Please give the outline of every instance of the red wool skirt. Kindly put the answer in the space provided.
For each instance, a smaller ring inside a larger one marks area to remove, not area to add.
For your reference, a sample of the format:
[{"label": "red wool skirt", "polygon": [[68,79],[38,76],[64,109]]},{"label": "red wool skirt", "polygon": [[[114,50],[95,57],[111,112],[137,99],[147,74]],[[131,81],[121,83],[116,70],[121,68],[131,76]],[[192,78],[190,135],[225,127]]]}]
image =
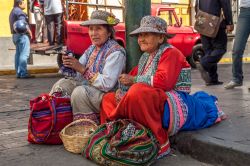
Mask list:
[{"label": "red wool skirt", "polygon": [[101,123],[106,123],[106,122],[118,119],[131,119],[151,129],[151,130],[156,137],[160,144],[163,152],[164,153],[169,150],[169,145],[168,134],[167,130],[162,127],[162,119],[164,111],[164,105],[167,99],[167,97],[164,91],[160,89],[152,87],[146,84],[141,83],[137,83],[130,87],[129,91],[126,94],[122,99],[118,105],[117,104],[115,98],[115,93],[107,93],[103,98],[101,106]]}]

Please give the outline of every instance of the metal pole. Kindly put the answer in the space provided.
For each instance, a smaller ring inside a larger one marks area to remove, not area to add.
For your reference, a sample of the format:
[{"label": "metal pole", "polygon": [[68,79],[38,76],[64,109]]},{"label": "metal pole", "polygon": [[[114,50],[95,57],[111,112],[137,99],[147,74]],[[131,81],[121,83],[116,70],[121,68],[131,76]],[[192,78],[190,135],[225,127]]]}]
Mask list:
[{"label": "metal pole", "polygon": [[69,20],[69,4],[68,0],[66,0],[66,20]]},{"label": "metal pole", "polygon": [[134,30],[140,26],[140,21],[143,16],[152,14],[151,13],[151,0],[125,0],[125,16],[126,36],[126,43],[127,61],[127,65],[126,67],[127,71],[130,71],[133,67],[137,65],[140,57],[142,53],[137,42],[137,38],[135,37],[131,37],[130,38],[129,33]]},{"label": "metal pole", "polygon": [[[98,4],[98,0],[96,0],[96,4]],[[98,6],[96,6],[96,10],[98,10]]]}]

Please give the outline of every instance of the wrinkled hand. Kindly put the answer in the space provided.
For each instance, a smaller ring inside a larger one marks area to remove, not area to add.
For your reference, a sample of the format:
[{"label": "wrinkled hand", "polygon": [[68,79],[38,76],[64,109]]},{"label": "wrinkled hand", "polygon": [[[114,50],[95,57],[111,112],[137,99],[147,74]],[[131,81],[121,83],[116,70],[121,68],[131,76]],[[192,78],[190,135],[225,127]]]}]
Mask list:
[{"label": "wrinkled hand", "polygon": [[227,25],[226,28],[227,33],[229,33],[233,31],[234,29],[234,25]]},{"label": "wrinkled hand", "polygon": [[68,67],[73,69],[82,74],[85,72],[85,68],[76,58],[65,55],[62,56],[63,65],[66,67]]},{"label": "wrinkled hand", "polygon": [[32,33],[29,33],[30,37],[30,41],[31,39],[32,41],[33,37]]},{"label": "wrinkled hand", "polygon": [[122,89],[117,89],[115,93],[115,100],[118,105],[119,103],[123,97],[123,96],[127,93],[121,90]]},{"label": "wrinkled hand", "polygon": [[130,75],[126,74],[121,74],[119,77],[119,79],[120,83],[121,83],[127,86],[130,86],[134,84],[134,77]]}]

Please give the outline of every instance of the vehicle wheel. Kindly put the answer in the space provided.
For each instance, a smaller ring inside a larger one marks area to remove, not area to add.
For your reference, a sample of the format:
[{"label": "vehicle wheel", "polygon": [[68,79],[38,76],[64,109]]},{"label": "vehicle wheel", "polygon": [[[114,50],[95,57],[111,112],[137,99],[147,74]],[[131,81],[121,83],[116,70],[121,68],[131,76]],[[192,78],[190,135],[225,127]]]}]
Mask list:
[{"label": "vehicle wheel", "polygon": [[63,63],[62,60],[62,54],[60,53],[58,53],[57,58],[57,62],[59,69],[61,67]]},{"label": "vehicle wheel", "polygon": [[199,62],[201,57],[203,57],[205,53],[204,52],[203,47],[202,49],[202,44],[200,43],[198,44],[196,44],[193,48],[192,55],[189,57],[187,59],[192,68],[196,68],[196,62]]},{"label": "vehicle wheel", "polygon": [[117,42],[120,46],[124,47],[124,44],[121,40],[117,40]]}]

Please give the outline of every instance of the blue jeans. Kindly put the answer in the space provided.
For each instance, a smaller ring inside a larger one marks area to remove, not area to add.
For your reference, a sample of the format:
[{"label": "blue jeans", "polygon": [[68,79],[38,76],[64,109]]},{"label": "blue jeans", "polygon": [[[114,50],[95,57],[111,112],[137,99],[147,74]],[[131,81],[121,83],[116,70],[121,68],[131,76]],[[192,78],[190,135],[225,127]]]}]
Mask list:
[{"label": "blue jeans", "polygon": [[15,44],[16,48],[15,60],[15,64],[16,76],[19,77],[24,77],[28,75],[27,68],[27,62],[30,52],[30,42],[29,37],[25,34],[13,34],[13,43]]},{"label": "blue jeans", "polygon": [[233,81],[237,83],[242,83],[243,81],[242,61],[242,60],[245,48],[250,32],[250,8],[240,8],[240,13],[238,19],[236,30],[235,38],[233,47],[232,56],[233,61],[232,65]]}]

